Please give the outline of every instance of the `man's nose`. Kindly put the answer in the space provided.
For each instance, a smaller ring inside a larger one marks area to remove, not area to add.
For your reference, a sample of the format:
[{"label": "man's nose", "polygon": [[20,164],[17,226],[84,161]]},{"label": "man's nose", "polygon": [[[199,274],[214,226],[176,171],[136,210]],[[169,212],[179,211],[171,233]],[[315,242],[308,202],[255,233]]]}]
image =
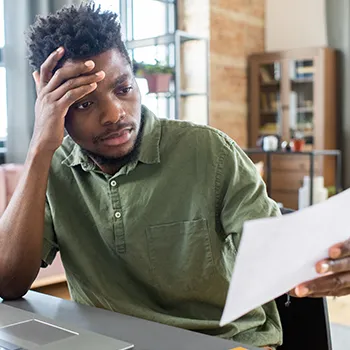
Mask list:
[{"label": "man's nose", "polygon": [[110,101],[106,101],[105,104],[103,111],[100,118],[100,121],[103,126],[106,126],[117,123],[120,120],[125,118],[126,114],[126,113],[122,105],[118,99],[114,99]]}]

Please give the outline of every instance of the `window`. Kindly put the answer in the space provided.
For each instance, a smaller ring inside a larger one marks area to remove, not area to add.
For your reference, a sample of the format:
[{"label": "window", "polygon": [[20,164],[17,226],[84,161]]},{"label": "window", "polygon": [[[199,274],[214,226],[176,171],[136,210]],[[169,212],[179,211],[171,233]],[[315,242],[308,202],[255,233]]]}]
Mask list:
[{"label": "window", "polygon": [[3,53],[3,49],[5,45],[4,24],[4,0],[0,0],[0,143],[2,143],[7,135],[7,112],[6,103],[7,105],[6,98],[6,71],[4,66],[3,57],[4,57]]},{"label": "window", "polygon": [[[171,0],[95,0],[95,3],[101,5],[103,10],[110,10],[119,13],[120,19],[123,29],[123,35],[128,41],[139,40],[170,34],[175,32],[175,3]],[[173,94],[149,94],[147,82],[145,79],[136,79],[140,88],[143,103],[158,116],[173,119],[175,118],[175,100]],[[149,46],[134,49],[129,51],[131,58],[138,62],[155,63],[155,58],[163,64],[174,65],[175,57],[174,44]]]},{"label": "window", "polygon": [[98,5],[101,5],[102,10],[109,10],[114,12],[119,13],[120,3],[119,5],[119,0],[98,0],[94,2]]},{"label": "window", "polygon": [[4,0],[0,0],[0,48],[4,47],[5,42],[4,27]]},{"label": "window", "polygon": [[167,33],[166,18],[167,8],[167,4],[159,1],[151,0],[133,0],[133,16],[132,20],[133,26],[133,39],[137,40],[147,38],[163,35]]}]

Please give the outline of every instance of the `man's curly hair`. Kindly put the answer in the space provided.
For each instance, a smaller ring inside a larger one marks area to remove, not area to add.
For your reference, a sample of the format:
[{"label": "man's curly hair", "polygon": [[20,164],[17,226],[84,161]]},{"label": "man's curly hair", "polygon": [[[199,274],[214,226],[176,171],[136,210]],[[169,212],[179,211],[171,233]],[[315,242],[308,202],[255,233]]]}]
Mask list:
[{"label": "man's curly hair", "polygon": [[65,61],[69,59],[83,59],[98,55],[111,49],[117,49],[131,66],[131,61],[126,46],[122,39],[121,30],[121,26],[117,14],[110,11],[101,11],[101,7],[90,2],[75,6],[65,7],[53,14],[46,16],[37,16],[34,24],[30,26],[26,35],[29,62],[34,70],[40,70],[41,66],[50,54],[60,46],[65,47],[65,54],[57,66],[62,66]]}]

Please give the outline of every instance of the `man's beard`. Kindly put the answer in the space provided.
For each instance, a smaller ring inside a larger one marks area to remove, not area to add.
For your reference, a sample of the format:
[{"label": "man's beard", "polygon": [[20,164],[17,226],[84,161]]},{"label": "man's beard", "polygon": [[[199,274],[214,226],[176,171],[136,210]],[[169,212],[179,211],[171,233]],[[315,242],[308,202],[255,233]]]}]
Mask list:
[{"label": "man's beard", "polygon": [[139,131],[137,136],[133,147],[131,151],[123,156],[119,157],[107,157],[90,151],[82,148],[81,151],[99,165],[106,166],[117,166],[120,168],[132,162],[136,161],[139,155],[142,138],[143,133],[144,119],[141,115],[140,126]]}]

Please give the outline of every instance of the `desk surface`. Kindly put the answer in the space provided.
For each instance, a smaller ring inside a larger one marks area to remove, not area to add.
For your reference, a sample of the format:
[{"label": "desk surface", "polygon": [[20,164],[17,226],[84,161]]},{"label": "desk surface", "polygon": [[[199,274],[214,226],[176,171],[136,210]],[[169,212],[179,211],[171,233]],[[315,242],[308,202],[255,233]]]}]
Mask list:
[{"label": "desk surface", "polygon": [[[46,317],[70,324],[74,323],[80,328],[92,331],[128,342],[135,344],[135,350],[229,350],[242,345],[215,337],[208,336],[132,317],[96,308],[80,305],[76,303],[31,291],[29,291],[23,298],[15,301],[7,301],[5,304],[28,311],[36,313],[42,316]],[[253,350],[256,348],[243,346],[249,350]]]}]

